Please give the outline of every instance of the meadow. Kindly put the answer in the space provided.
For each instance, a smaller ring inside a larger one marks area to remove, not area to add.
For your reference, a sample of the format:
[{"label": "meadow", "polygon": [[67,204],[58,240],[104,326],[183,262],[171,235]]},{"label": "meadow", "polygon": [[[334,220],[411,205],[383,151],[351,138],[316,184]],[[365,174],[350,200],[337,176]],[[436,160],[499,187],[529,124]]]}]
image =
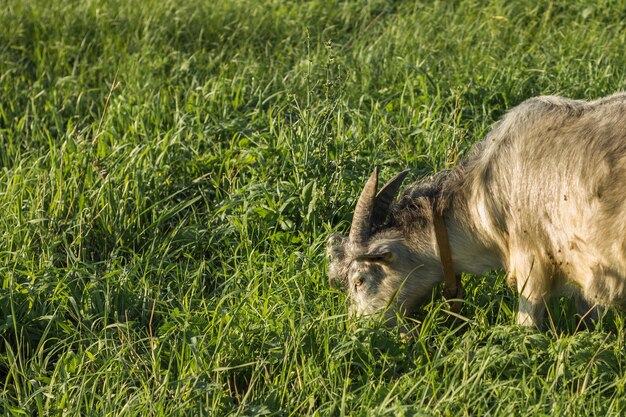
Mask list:
[{"label": "meadow", "polygon": [[625,314],[611,310],[594,330],[577,330],[569,301],[553,300],[546,332],[514,325],[517,294],[507,287],[502,271],[463,278],[467,296],[460,317],[453,321],[438,293],[415,317],[415,336],[407,342],[396,329],[347,316],[344,294],[328,285],[324,255],[328,234],[347,231],[359,191],[374,166],[380,167],[383,182],[407,166],[412,180],[455,165],[506,110],[528,98],[545,93],[592,99],[626,89],[626,1],[510,1],[266,0],[84,0],[6,0],[0,11],[0,414],[10,416],[305,416],[475,416],[609,416],[626,414],[626,377]]}]

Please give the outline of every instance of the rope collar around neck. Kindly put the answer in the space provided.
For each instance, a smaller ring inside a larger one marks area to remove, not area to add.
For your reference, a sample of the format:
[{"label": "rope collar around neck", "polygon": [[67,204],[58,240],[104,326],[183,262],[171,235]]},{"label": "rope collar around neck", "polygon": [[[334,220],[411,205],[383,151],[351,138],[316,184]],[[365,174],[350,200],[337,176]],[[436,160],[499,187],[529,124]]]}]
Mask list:
[{"label": "rope collar around neck", "polygon": [[454,273],[454,267],[444,217],[435,209],[433,212],[433,218],[435,234],[440,256],[440,261],[442,265],[444,276],[444,288],[443,293],[444,297],[448,302],[451,312],[456,313],[460,311],[462,305],[463,291],[461,283],[461,276]]}]

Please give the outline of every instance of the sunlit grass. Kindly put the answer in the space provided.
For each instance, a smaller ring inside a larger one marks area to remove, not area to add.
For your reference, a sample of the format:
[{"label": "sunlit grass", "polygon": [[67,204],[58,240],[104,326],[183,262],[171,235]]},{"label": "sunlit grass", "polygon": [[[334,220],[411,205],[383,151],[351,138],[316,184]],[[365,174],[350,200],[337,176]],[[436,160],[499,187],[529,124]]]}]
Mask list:
[{"label": "sunlit grass", "polygon": [[568,302],[555,299],[547,332],[522,329],[512,324],[517,299],[501,274],[464,278],[467,300],[460,320],[451,320],[438,296],[416,316],[417,326],[409,342],[396,330],[346,316],[344,295],[326,285],[324,243],[330,231],[347,231],[353,206],[365,178],[376,164],[385,178],[408,166],[413,178],[454,165],[507,109],[535,94],[558,94],[590,99],[625,89],[626,4],[622,2],[426,2],[374,0],[289,2],[271,1],[10,1],[0,9],[0,334],[0,409],[3,415],[117,415],[121,416],[238,415],[623,415],[626,356],[623,313],[612,311],[594,331],[576,331]]}]

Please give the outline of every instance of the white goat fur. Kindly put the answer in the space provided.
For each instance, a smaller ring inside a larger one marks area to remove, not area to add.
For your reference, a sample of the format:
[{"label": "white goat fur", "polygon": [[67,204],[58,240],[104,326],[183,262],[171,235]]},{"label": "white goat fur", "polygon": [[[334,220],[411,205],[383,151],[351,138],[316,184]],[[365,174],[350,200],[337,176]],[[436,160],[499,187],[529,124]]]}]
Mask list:
[{"label": "white goat fur", "polygon": [[471,152],[467,159],[457,168],[443,172],[408,188],[390,210],[387,224],[374,229],[365,244],[358,244],[334,235],[328,241],[329,277],[345,285],[355,313],[367,313],[387,309],[387,316],[392,322],[396,312],[410,314],[443,278],[432,223],[433,206],[444,214],[456,273],[483,274],[493,269],[506,268],[510,282],[520,293],[518,324],[542,326],[546,300],[553,295],[566,294],[575,296],[580,314],[594,313],[596,305],[626,305],[626,93],[619,93],[594,101],[581,101],[552,96],[545,96],[529,99],[511,110]]}]

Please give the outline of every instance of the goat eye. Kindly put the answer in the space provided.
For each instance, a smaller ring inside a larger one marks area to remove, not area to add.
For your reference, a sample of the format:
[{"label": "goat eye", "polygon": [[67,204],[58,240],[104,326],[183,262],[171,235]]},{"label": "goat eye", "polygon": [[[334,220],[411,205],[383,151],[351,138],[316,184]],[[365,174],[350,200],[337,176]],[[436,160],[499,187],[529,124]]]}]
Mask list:
[{"label": "goat eye", "polygon": [[355,280],[354,284],[355,288],[359,288],[364,283],[364,279],[363,277],[359,277]]}]

